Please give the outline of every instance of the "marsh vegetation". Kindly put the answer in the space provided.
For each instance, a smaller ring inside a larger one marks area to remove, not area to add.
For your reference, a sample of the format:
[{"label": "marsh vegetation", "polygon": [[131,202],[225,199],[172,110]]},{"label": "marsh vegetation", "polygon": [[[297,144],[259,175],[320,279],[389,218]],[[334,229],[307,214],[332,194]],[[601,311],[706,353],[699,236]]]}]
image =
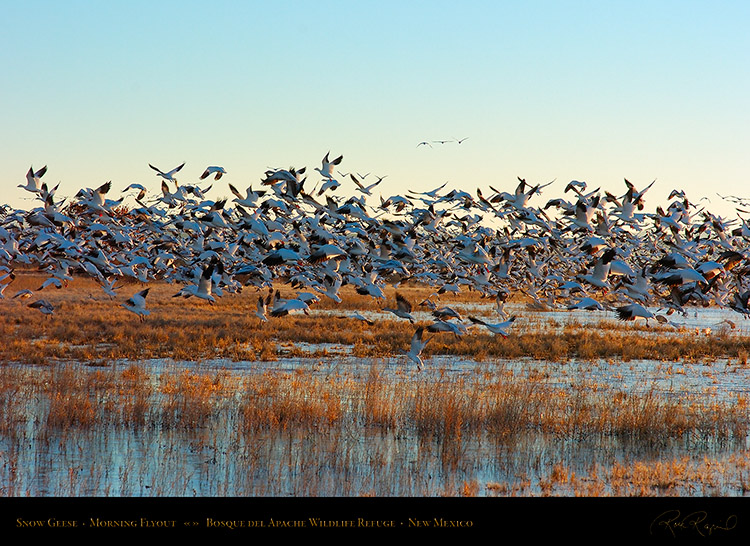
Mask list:
[{"label": "marsh vegetation", "polygon": [[[150,318],[143,322],[90,294],[83,279],[78,286],[48,296],[58,297],[56,314],[50,318],[13,301],[4,301],[0,382],[0,494],[7,496],[584,496],[746,495],[750,488],[748,339],[740,329],[716,329],[709,335],[692,329],[634,326],[605,320],[596,324],[529,311],[518,301],[519,324],[506,339],[477,329],[462,337],[437,333],[424,355],[427,366],[420,373],[402,356],[415,327],[406,321],[380,320],[373,325],[339,316],[357,308],[357,298],[346,299],[337,305],[321,302],[318,314],[286,316],[261,325],[252,315],[253,295],[233,294],[210,306],[171,297],[176,287],[157,284]],[[469,294],[451,301],[488,314],[480,297]],[[413,300],[430,294],[411,286]]]}]

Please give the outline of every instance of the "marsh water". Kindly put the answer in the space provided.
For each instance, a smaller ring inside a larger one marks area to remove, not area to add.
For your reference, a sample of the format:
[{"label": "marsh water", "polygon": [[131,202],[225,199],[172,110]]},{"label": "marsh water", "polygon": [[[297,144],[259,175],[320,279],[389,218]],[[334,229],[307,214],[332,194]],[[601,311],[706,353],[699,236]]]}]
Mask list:
[{"label": "marsh water", "polygon": [[[385,427],[345,421],[335,426],[285,426],[246,428],[234,401],[225,399],[193,426],[168,426],[145,418],[139,426],[127,423],[104,423],[93,426],[50,426],[49,416],[53,393],[38,387],[3,394],[2,408],[5,423],[0,440],[0,490],[3,496],[364,496],[443,496],[630,495],[645,494],[642,490],[601,478],[615,467],[631,468],[635,465],[683,464],[690,468],[647,494],[746,496],[750,474],[745,464],[750,443],[746,435],[681,434],[677,437],[631,441],[627,437],[585,433],[556,434],[530,427],[510,435],[456,427],[447,432],[421,432],[405,427]],[[418,380],[488,377],[500,373],[520,378],[544,376],[546,385],[563,390],[583,385],[603,400],[615,396],[646,396],[661,399],[689,399],[691,404],[734,407],[750,396],[750,368],[728,359],[702,363],[668,363],[652,361],[500,361],[431,356]],[[385,378],[413,377],[417,372],[401,357],[370,359],[352,357],[346,347],[330,346],[326,358],[283,357],[269,362],[213,360],[197,362],[162,360],[111,363],[101,366],[64,362],[37,367],[5,364],[48,382],[60,373],[95,374],[117,381],[122,371],[135,365],[153,377],[177,376],[185,371],[208,377],[294,376],[299,370],[328,382],[366,382],[374,366]],[[698,328],[721,321],[721,316],[710,316],[702,322],[687,326]],[[567,320],[578,320],[569,312]]]}]

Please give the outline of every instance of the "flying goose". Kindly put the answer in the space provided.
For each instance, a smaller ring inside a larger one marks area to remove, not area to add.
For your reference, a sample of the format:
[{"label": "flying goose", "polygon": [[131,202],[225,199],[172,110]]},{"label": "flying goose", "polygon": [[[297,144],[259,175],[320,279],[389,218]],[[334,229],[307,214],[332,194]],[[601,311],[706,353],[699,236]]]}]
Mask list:
[{"label": "flying goose", "polygon": [[397,305],[395,309],[389,308],[385,308],[382,310],[390,312],[399,317],[407,319],[412,323],[416,322],[414,318],[411,314],[412,308],[411,304],[404,296],[397,292],[395,296]]},{"label": "flying goose", "polygon": [[219,180],[226,172],[224,168],[219,166],[208,166],[200,177],[201,181],[207,178],[214,173],[214,179]]},{"label": "flying goose", "polygon": [[420,372],[424,364],[421,355],[423,350],[432,338],[432,337],[423,340],[424,327],[420,326],[416,330],[412,337],[410,344],[410,350],[406,353],[408,358],[417,365],[417,370]]},{"label": "flying goose", "polygon": [[507,339],[508,335],[507,330],[513,325],[516,320],[516,316],[512,316],[509,320],[499,323],[494,324],[488,323],[478,318],[469,315],[469,319],[472,323],[484,326],[491,332],[494,334],[499,334]]},{"label": "flying goose", "polygon": [[175,174],[181,170],[184,166],[186,162],[184,162],[178,166],[167,172],[163,172],[158,168],[149,163],[149,167],[150,167],[157,172],[157,176],[159,176],[165,179],[176,183],[176,179],[174,177]]},{"label": "flying goose", "polygon": [[147,288],[136,293],[124,303],[121,305],[126,309],[138,315],[140,321],[143,322],[146,316],[150,314],[150,311],[145,308],[146,301],[145,299],[149,292],[150,288]]},{"label": "flying goose", "polygon": [[31,308],[37,309],[47,316],[54,314],[55,309],[53,305],[46,300],[42,299],[41,300],[37,300],[27,305]]}]

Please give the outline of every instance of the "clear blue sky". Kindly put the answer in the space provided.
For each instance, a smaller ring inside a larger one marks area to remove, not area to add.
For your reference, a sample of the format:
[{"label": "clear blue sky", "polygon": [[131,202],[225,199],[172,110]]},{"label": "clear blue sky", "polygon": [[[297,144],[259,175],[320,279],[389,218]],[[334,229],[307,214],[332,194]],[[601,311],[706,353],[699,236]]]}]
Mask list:
[{"label": "clear blue sky", "polygon": [[[640,187],[656,179],[647,208],[676,188],[696,197],[707,196],[718,211],[717,192],[750,197],[750,32],[750,2],[634,1],[529,1],[525,2],[473,1],[205,1],[6,1],[2,1],[3,31],[0,35],[2,122],[0,149],[1,201],[26,210],[38,205],[19,187],[30,165],[50,168],[44,179],[64,196],[112,180],[114,197],[129,183],[139,182],[158,192],[159,181],[148,162],[167,170],[186,160],[180,182],[196,182],[207,165],[223,165],[229,173],[208,194],[215,198],[229,195],[227,181],[243,189],[259,182],[266,167],[308,167],[310,185],[320,178],[313,170],[327,151],[345,157],[340,170],[388,176],[379,189],[383,195],[431,189],[445,182],[472,193],[478,188],[514,189],[519,175],[534,183],[556,180],[534,204],[561,193],[572,178],[622,195],[625,177]],[[418,142],[466,137],[465,143],[417,147]],[[344,182],[343,192],[353,193],[351,182]]]}]

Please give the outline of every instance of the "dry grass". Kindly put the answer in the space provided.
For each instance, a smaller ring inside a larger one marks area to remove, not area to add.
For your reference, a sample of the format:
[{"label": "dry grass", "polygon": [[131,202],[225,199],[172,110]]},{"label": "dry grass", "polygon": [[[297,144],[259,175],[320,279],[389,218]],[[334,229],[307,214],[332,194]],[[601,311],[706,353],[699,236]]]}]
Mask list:
[{"label": "dry grass", "polygon": [[[67,288],[39,293],[59,308],[54,316],[48,317],[11,298],[3,301],[5,319],[0,325],[0,360],[41,364],[53,361],[95,362],[128,359],[168,358],[197,361],[214,358],[267,361],[277,359],[282,350],[279,346],[297,343],[345,345],[357,357],[383,357],[402,353],[408,346],[416,326],[392,316],[371,326],[357,320],[336,318],[348,310],[364,309],[376,310],[383,306],[345,286],[343,303],[337,304],[324,297],[313,307],[334,315],[296,315],[272,319],[263,325],[254,316],[256,293],[252,290],[226,295],[212,305],[197,299],[172,298],[180,287],[154,282],[146,303],[151,315],[143,322],[119,305],[142,286],[133,283],[121,289],[122,299],[111,300],[94,281],[76,278]],[[531,316],[528,321],[520,320],[506,339],[476,327],[460,338],[447,334],[437,334],[424,351],[424,355],[454,355],[480,360],[491,358],[515,359],[525,357],[548,360],[620,358],[625,361],[639,359],[691,362],[729,357],[745,365],[750,351],[750,338],[725,335],[702,336],[686,335],[641,335],[645,331],[656,333],[661,331],[659,326],[649,327],[605,321],[595,330],[574,322],[562,328],[528,327],[537,323]],[[475,292],[467,292],[461,295],[443,294],[440,304],[477,303],[482,301]],[[432,294],[429,289],[415,285],[398,288],[416,304]],[[38,287],[44,276],[19,274],[13,288]],[[291,349],[291,356],[304,354],[298,349]],[[292,294],[288,286],[280,286],[283,293]],[[320,349],[317,356],[326,356],[325,349]],[[390,289],[388,295],[392,300],[394,290]]]}]

